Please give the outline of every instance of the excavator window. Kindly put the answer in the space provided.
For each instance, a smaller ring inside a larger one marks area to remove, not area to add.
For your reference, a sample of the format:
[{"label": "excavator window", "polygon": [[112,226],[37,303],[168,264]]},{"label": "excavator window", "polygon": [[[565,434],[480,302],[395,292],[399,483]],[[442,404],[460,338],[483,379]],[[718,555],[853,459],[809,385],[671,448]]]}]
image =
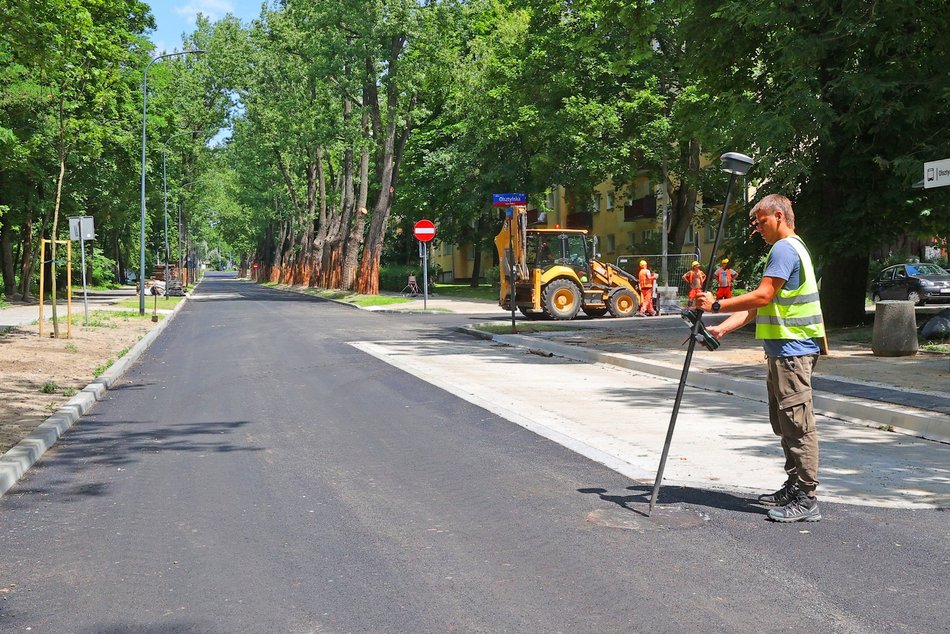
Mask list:
[{"label": "excavator window", "polygon": [[538,266],[543,268],[552,265],[562,258],[562,249],[560,237],[555,235],[533,234],[528,234],[527,241],[526,263],[530,266]]},{"label": "excavator window", "polygon": [[582,268],[586,270],[588,261],[588,256],[585,236],[581,235],[567,235],[565,241],[566,251],[566,255],[571,266]]}]

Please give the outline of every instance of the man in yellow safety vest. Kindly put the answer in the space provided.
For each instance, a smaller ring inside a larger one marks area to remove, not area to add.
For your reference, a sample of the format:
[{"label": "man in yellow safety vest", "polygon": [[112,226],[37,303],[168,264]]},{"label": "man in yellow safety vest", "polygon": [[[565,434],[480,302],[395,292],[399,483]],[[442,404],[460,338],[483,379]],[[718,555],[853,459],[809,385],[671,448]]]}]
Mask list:
[{"label": "man in yellow safety vest", "polygon": [[761,283],[754,291],[732,298],[717,300],[708,292],[696,298],[695,305],[705,311],[732,313],[724,322],[706,329],[717,339],[755,320],[756,338],[762,339],[768,361],[767,382],[770,420],[774,433],[780,437],[785,457],[786,482],[777,492],[760,496],[759,503],[775,507],[768,512],[768,518],[778,522],[816,521],[821,519],[815,492],[818,484],[819,445],[813,406],[811,377],[820,352],[820,342],[825,334],[814,267],[805,245],[794,232],[795,222],[791,202],[784,196],[774,194],[765,197],[749,212],[754,228],[771,247]]}]

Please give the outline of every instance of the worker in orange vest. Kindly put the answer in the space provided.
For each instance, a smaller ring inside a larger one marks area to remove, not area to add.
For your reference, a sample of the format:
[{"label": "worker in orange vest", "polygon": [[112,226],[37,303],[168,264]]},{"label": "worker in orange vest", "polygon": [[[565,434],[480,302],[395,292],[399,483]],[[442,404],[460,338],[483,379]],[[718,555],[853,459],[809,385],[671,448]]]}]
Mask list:
[{"label": "worker in orange vest", "polygon": [[652,316],[656,314],[653,304],[653,290],[655,282],[658,276],[649,269],[645,260],[640,260],[639,265],[638,282],[642,298],[642,302],[638,315],[647,315]]},{"label": "worker in orange vest", "polygon": [[682,278],[688,285],[689,291],[688,295],[689,299],[693,299],[701,293],[706,276],[701,269],[699,262],[694,260],[691,264],[691,270],[684,274]]},{"label": "worker in orange vest", "polygon": [[729,262],[728,258],[724,258],[721,262],[721,266],[717,268],[714,274],[718,285],[716,293],[716,299],[732,298],[732,286],[737,277],[737,271],[728,267]]}]

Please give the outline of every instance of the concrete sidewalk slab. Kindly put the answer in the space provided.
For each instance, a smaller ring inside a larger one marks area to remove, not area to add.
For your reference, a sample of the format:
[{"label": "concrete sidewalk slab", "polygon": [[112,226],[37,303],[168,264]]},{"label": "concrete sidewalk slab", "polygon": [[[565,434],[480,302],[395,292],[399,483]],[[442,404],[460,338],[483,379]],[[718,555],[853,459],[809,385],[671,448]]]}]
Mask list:
[{"label": "concrete sidewalk slab", "polygon": [[[639,481],[652,484],[662,450],[676,388],[676,381],[611,365],[580,362],[561,357],[532,354],[529,350],[489,341],[458,342],[428,341],[352,342],[359,349]],[[683,402],[666,469],[665,484],[736,492],[751,498],[758,493],[775,490],[784,479],[783,458],[778,439],[772,434],[765,403],[739,395],[689,388]],[[896,508],[950,508],[950,449],[948,445],[856,425],[837,419],[819,416],[822,441],[821,498],[836,502]]]},{"label": "concrete sidewalk slab", "polygon": [[[942,408],[947,399],[935,394],[915,394],[911,391],[879,387],[877,391],[890,390],[905,397],[903,405],[868,399],[874,394],[869,385],[864,396],[849,395],[858,384],[838,376],[833,384],[816,376],[814,382],[815,393],[814,400],[816,411],[871,427],[885,427],[898,432],[950,443],[950,417],[937,409],[927,410],[922,407],[931,404]],[[609,352],[561,343],[548,337],[517,335],[492,335],[493,340],[506,344],[550,353],[566,358],[589,362],[605,363],[678,381],[682,372],[682,361],[676,354],[654,355],[648,358],[639,355]],[[764,364],[738,375],[728,372],[715,361],[706,361],[695,357],[686,383],[691,386],[767,402]],[[821,388],[832,387],[830,391]]]}]

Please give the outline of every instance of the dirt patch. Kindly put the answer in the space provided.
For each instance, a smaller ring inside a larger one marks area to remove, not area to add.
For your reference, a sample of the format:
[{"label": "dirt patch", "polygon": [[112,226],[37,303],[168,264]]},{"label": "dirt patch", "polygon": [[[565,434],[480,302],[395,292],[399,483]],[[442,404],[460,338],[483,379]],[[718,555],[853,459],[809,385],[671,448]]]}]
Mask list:
[{"label": "dirt patch", "polygon": [[[74,395],[105,370],[156,325],[148,314],[143,317],[132,311],[95,311],[90,313],[90,325],[83,325],[83,318],[74,319],[71,338],[51,339],[48,334],[52,324],[45,325],[46,336],[40,339],[37,324],[0,329],[0,376],[3,380],[0,386],[0,455],[21,440]],[[61,336],[65,337],[65,321],[60,321]]]}]

